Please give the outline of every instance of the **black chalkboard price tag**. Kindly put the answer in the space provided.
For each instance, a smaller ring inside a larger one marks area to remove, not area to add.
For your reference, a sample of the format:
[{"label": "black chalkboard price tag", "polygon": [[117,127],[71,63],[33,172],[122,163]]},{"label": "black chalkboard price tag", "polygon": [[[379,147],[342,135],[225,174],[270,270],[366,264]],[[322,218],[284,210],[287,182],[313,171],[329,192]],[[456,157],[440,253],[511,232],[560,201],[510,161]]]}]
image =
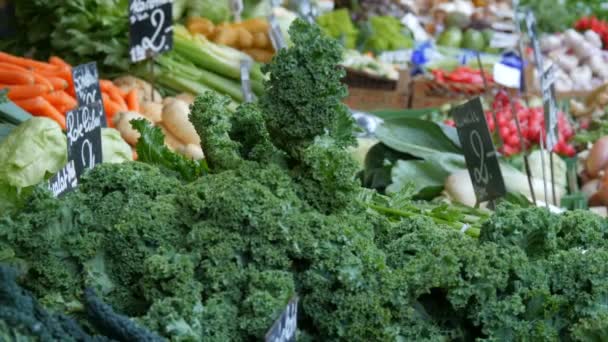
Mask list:
[{"label": "black chalkboard price tag", "polygon": [[15,12],[14,5],[8,0],[0,0],[0,38],[8,38],[16,34]]},{"label": "black chalkboard price tag", "polygon": [[[79,106],[95,103],[103,103],[99,82],[99,75],[95,61],[90,63],[78,65],[72,69],[72,75],[74,82],[75,91]],[[100,119],[102,127],[107,127],[105,112],[102,105],[101,117]]]},{"label": "black chalkboard price tag", "polygon": [[76,174],[74,161],[70,160],[67,164],[52,177],[48,180],[48,187],[55,197],[59,197],[71,191],[77,187],[78,181]]},{"label": "black chalkboard price tag", "polygon": [[296,297],[291,300],[279,318],[267,333],[265,337],[265,342],[296,342],[297,316],[298,298]]},{"label": "black chalkboard price tag", "polygon": [[496,199],[506,194],[506,190],[500,169],[495,149],[487,124],[480,98],[476,98],[466,103],[451,110],[450,113],[453,117],[456,124],[458,134],[465,157],[466,164],[471,178],[478,203]]},{"label": "black chalkboard price tag", "polygon": [[96,165],[102,162],[101,122],[100,120],[102,109],[102,104],[99,102],[80,107],[67,113],[66,119],[68,146],[68,160],[74,161],[75,170],[78,178],[88,169],[92,169]]},{"label": "black chalkboard price tag", "polygon": [[171,50],[173,46],[172,0],[129,0],[130,46],[130,58],[133,63],[139,62],[154,56]]}]

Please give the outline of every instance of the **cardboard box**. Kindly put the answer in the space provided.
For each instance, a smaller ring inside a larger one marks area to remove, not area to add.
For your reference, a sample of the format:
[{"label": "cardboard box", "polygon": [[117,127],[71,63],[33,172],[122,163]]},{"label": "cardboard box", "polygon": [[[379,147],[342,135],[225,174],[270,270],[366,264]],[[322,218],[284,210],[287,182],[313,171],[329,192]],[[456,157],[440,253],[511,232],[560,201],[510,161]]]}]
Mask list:
[{"label": "cardboard box", "polygon": [[405,109],[408,105],[410,82],[409,71],[405,70],[399,71],[399,81],[393,81],[377,77],[353,70],[347,69],[347,75],[343,81],[348,87],[349,95],[344,101],[346,105],[353,109],[365,111],[368,110],[391,109]]}]

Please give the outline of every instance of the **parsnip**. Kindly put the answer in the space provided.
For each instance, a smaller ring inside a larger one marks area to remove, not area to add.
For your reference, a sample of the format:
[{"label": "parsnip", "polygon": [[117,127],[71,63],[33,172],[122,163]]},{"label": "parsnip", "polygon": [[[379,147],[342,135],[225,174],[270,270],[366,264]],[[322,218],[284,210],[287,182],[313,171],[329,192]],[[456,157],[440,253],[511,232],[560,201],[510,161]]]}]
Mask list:
[{"label": "parsnip", "polygon": [[204,154],[202,148],[198,145],[193,144],[189,144],[184,146],[178,151],[185,156],[194,160],[197,160],[204,159]]},{"label": "parsnip", "polygon": [[147,118],[136,112],[121,112],[116,115],[115,122],[115,127],[121,134],[122,138],[126,141],[131,145],[135,145],[137,142],[140,136],[139,132],[132,128],[130,121],[136,119],[144,119],[150,122]]},{"label": "parsnip", "polygon": [[172,134],[165,126],[161,124],[159,126],[163,132],[163,133],[165,137],[164,142],[166,146],[170,149],[174,151],[179,151],[179,150],[184,148],[185,144]]},{"label": "parsnip", "polygon": [[189,105],[193,104],[195,99],[195,96],[189,93],[180,93],[174,98],[179,99],[185,102]]},{"label": "parsnip", "polygon": [[176,100],[163,107],[162,121],[164,126],[180,140],[187,144],[193,144],[200,145],[200,139],[194,127],[188,118],[189,110],[188,104],[182,100],[176,99]]},{"label": "parsnip", "polygon": [[145,116],[151,121],[154,123],[158,123],[162,120],[162,116],[163,104],[149,101],[142,103],[141,110],[141,114]]}]

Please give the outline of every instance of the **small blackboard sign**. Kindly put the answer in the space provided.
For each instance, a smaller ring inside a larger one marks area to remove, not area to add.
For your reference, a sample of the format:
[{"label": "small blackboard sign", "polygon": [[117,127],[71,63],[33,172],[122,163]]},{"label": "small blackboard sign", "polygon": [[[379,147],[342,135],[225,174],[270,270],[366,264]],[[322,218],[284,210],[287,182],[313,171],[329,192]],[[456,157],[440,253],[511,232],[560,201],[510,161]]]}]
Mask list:
[{"label": "small blackboard sign", "polygon": [[130,56],[132,62],[135,63],[171,50],[173,46],[172,0],[129,0]]},{"label": "small blackboard sign", "polygon": [[242,90],[245,102],[249,103],[254,101],[254,95],[251,88],[250,76],[250,72],[252,64],[252,60],[245,58],[241,60],[240,69]]},{"label": "small blackboard sign", "polygon": [[270,14],[268,18],[269,24],[269,36],[272,44],[275,51],[278,51],[286,47],[286,42],[280,27],[276,18],[274,14]]},{"label": "small blackboard sign", "polygon": [[298,297],[291,300],[279,318],[267,333],[265,338],[265,342],[296,342],[297,318]]},{"label": "small blackboard sign", "polygon": [[555,81],[555,70],[552,64],[541,76],[542,95],[544,108],[545,128],[547,133],[546,142],[546,147],[548,151],[552,151],[554,148],[558,141],[558,113],[556,100]]},{"label": "small blackboard sign", "polygon": [[[95,61],[90,63],[78,65],[72,69],[72,75],[74,82],[75,91],[79,106],[95,103],[103,103],[101,91],[99,83],[99,75]],[[100,119],[102,127],[107,127],[107,124],[105,112],[102,105],[101,115]]]},{"label": "small blackboard sign", "polygon": [[52,177],[48,180],[48,187],[55,197],[60,197],[66,193],[71,191],[77,187],[78,182],[76,174],[74,161],[70,160],[67,164]]},{"label": "small blackboard sign", "polygon": [[471,178],[478,203],[495,199],[505,195],[506,191],[494,145],[487,124],[480,98],[476,98],[466,103],[451,110],[450,113],[455,121],[459,138],[465,157],[466,164]]},{"label": "small blackboard sign", "polygon": [[66,119],[68,146],[68,160],[74,161],[75,170],[78,178],[88,169],[92,169],[96,165],[102,162],[101,118],[102,108],[102,104],[98,102],[80,107],[67,113]]},{"label": "small blackboard sign", "polygon": [[15,17],[15,12],[14,5],[8,0],[0,0],[0,39],[8,38],[15,35],[16,31],[15,26],[16,26]]}]

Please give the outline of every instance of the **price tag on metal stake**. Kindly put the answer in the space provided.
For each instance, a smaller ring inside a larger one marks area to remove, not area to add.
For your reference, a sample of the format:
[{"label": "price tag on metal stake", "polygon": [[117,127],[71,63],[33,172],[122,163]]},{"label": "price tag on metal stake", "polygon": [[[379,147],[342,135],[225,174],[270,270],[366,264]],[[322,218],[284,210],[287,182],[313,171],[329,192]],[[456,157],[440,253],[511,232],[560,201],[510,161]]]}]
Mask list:
[{"label": "price tag on metal stake", "polygon": [[130,58],[133,63],[141,61],[148,58],[171,50],[173,46],[172,0],[129,0],[129,16]]},{"label": "price tag on metal stake", "polygon": [[[75,91],[79,106],[95,103],[103,103],[99,82],[98,70],[95,62],[79,65],[72,69],[72,79],[73,77]],[[102,105],[100,114],[100,119],[102,127],[107,127],[107,122],[105,112]]]},{"label": "price tag on metal stake", "polygon": [[542,96],[543,100],[545,123],[545,128],[547,133],[546,142],[546,147],[548,151],[553,151],[554,148],[558,141],[558,110],[556,101],[555,88],[554,84],[555,82],[555,70],[552,64],[541,76]]},{"label": "price tag on metal stake", "polygon": [[103,105],[98,102],[80,107],[67,113],[66,118],[68,149],[68,160],[73,161],[77,178],[79,178],[87,169],[91,169],[96,165],[102,163],[102,154],[101,125],[100,118]]},{"label": "price tag on metal stake", "polygon": [[230,0],[230,5],[232,13],[236,22],[240,22],[241,20],[241,15],[244,8],[243,1],[244,0]]},{"label": "price tag on metal stake", "polygon": [[536,21],[534,13],[530,9],[526,14],[526,25],[529,37],[531,41],[531,45],[533,50],[536,68],[541,72],[543,71],[543,60],[542,53],[539,42],[537,34]]},{"label": "price tag on metal stake", "polygon": [[73,160],[70,160],[67,164],[52,177],[48,180],[48,187],[55,197],[59,197],[71,191],[77,187],[78,181]]},{"label": "price tag on metal stake", "polygon": [[0,0],[0,38],[8,38],[15,35],[16,31],[15,26],[16,26],[15,19],[15,10],[14,6],[10,1],[4,0]]},{"label": "price tag on metal stake", "polygon": [[241,80],[242,90],[245,102],[249,103],[254,101],[254,95],[251,88],[250,74],[250,70],[252,65],[252,61],[247,58],[241,59],[240,68]]},{"label": "price tag on metal stake", "polygon": [[278,51],[286,47],[286,42],[280,27],[274,14],[272,14],[268,17],[269,25],[269,35],[270,39],[275,51]]},{"label": "price tag on metal stake", "polygon": [[291,300],[279,318],[267,333],[265,337],[265,342],[296,342],[297,319],[298,303],[298,298],[296,297]]},{"label": "price tag on metal stake", "polygon": [[472,182],[478,203],[493,200],[505,195],[506,191],[503,178],[501,173],[495,148],[487,124],[480,98],[476,98],[466,103],[451,110],[450,113],[454,119],[457,128],[457,132],[463,149],[467,166]]}]

